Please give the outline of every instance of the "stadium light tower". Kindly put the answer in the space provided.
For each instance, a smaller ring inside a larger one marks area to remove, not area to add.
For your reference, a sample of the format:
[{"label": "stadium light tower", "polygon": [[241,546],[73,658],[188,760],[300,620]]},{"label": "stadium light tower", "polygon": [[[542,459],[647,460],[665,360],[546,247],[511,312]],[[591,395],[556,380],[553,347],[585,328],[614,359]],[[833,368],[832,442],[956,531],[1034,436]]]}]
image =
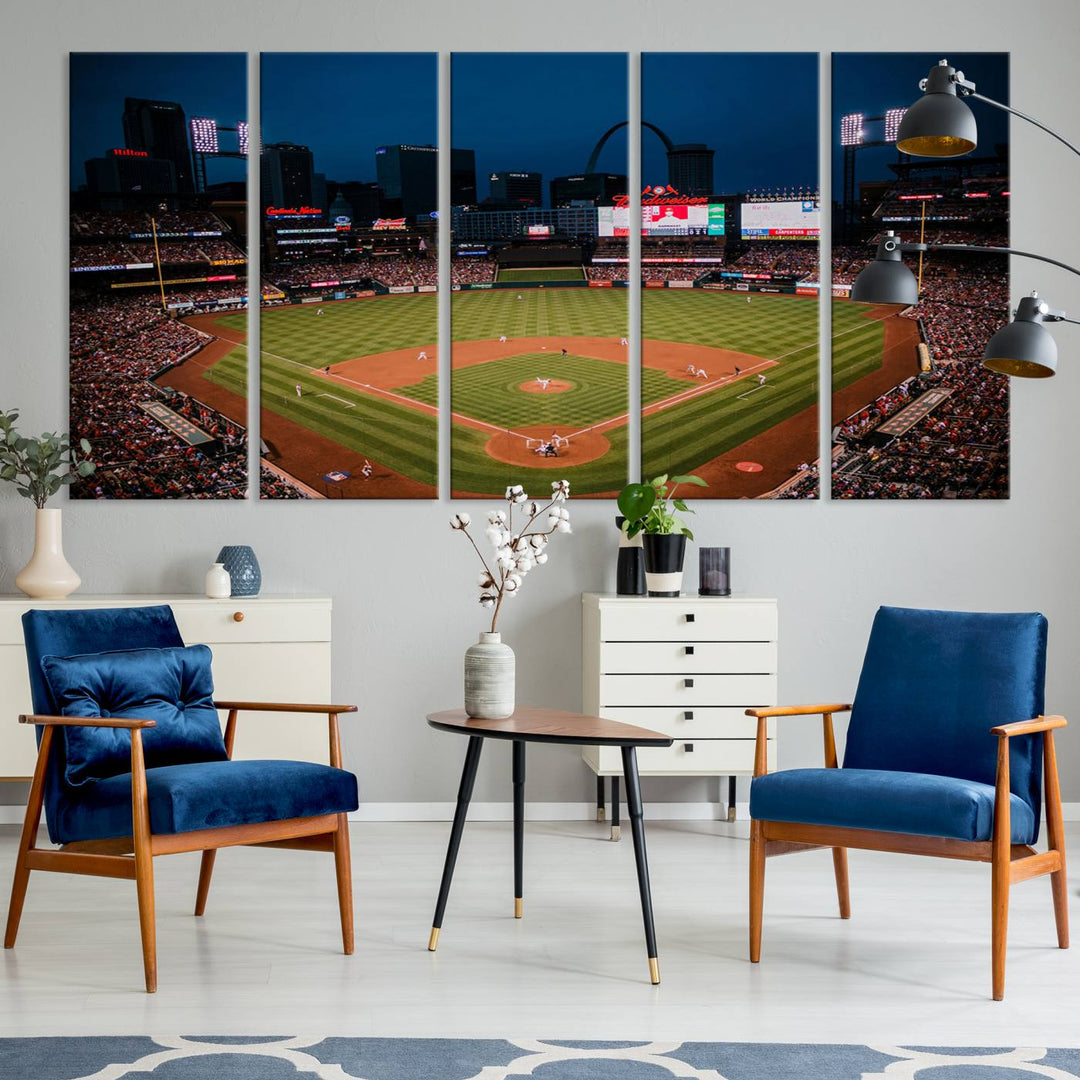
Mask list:
[{"label": "stadium light tower", "polygon": [[[840,119],[840,141],[843,153],[842,208],[844,230],[849,233],[855,224],[856,204],[855,200],[856,152],[865,148],[887,146],[896,142],[897,129],[906,110],[897,108],[890,108],[881,115],[868,117],[860,112],[845,114]],[[868,127],[870,123],[883,125],[876,138]]]},{"label": "stadium light tower", "polygon": [[[196,190],[204,193],[207,187],[206,157],[227,158],[246,158],[248,153],[248,124],[244,121],[239,121],[234,128],[220,125],[213,118],[193,116],[189,123],[191,148],[196,164]],[[237,136],[237,151],[222,150],[219,136],[221,132],[235,132]]]},{"label": "stadium light tower", "polygon": [[898,131],[897,146],[904,154],[929,157],[950,157],[961,156],[975,150],[977,143],[977,126],[974,114],[962,98],[973,98],[1027,121],[1055,138],[1079,156],[1080,148],[1038,120],[1003,103],[976,92],[976,86],[943,58],[918,85],[924,95],[908,109]]},{"label": "stadium light tower", "polygon": [[[1051,264],[1080,276],[1080,270],[1052,258],[1012,248],[941,243],[933,244],[903,242],[889,230],[880,240],[875,258],[857,275],[851,289],[851,299],[859,303],[912,305],[918,301],[918,284],[914,274],[902,261],[902,254],[933,250],[998,255],[1015,255]],[[998,373],[1027,378],[1045,378],[1056,374],[1057,350],[1054,340],[1042,324],[1046,322],[1067,322],[1080,324],[1080,320],[1069,319],[1065,312],[1052,310],[1033,293],[1020,301],[1013,321],[994,334],[984,351],[983,366]]]}]

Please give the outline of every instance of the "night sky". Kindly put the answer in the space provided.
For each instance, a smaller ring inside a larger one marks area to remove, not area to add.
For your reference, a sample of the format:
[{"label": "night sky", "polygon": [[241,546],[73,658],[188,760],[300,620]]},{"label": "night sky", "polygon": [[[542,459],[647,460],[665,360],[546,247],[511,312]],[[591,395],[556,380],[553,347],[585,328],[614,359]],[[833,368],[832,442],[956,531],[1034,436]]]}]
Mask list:
[{"label": "night sky", "polygon": [[[862,112],[867,116],[883,115],[887,108],[911,106],[922,94],[917,84],[940,59],[946,58],[976,84],[977,92],[1009,104],[1009,58],[1007,53],[936,53],[839,53],[832,56],[833,114],[833,186],[836,198],[840,199],[842,178],[842,153],[839,140],[839,118],[848,113]],[[968,100],[978,123],[979,146],[972,156],[993,155],[995,144],[1008,143],[1008,115],[991,106]],[[887,166],[901,156],[892,146],[862,150],[857,155],[857,182],[890,178],[894,175]],[[882,127],[875,123],[871,129],[876,138]]]},{"label": "night sky", "polygon": [[[455,53],[452,57],[452,142],[455,148],[475,149],[479,198],[489,195],[488,175],[495,170],[534,171],[542,173],[546,206],[551,178],[582,173],[595,144],[608,128],[628,118],[628,57],[623,53]],[[623,128],[609,138],[597,166],[600,172],[628,173],[626,132]]]},{"label": "night sky", "polygon": [[[818,187],[818,55],[813,53],[645,53],[642,58],[642,119],[656,125],[676,143],[704,142],[714,150],[714,186],[717,193],[738,193],[757,188]],[[643,184],[667,183],[666,151],[659,138],[646,129],[642,134]]]},{"label": "night sky", "polygon": [[261,56],[261,114],[263,143],[288,141],[309,146],[313,152],[315,170],[338,182],[376,180],[375,147],[390,144],[436,145],[437,138],[437,58],[435,53],[269,53]]},{"label": "night sky", "polygon": [[[125,97],[136,97],[177,102],[183,106],[188,121],[193,116],[207,116],[230,128],[247,116],[246,55],[239,53],[72,53],[70,59],[70,97],[71,103],[70,174],[73,191],[86,183],[84,161],[125,145],[122,122]],[[246,178],[246,168],[242,159],[210,159],[207,170],[209,184]],[[221,135],[222,149],[234,149],[235,135]]]}]

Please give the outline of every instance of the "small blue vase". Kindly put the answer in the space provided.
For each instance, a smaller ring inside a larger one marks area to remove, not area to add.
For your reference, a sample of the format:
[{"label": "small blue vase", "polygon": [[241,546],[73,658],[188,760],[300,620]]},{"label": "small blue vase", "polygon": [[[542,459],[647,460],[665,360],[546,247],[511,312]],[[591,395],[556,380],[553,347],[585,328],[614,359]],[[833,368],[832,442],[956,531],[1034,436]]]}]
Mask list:
[{"label": "small blue vase", "polygon": [[216,561],[223,564],[230,577],[232,596],[257,596],[260,592],[262,581],[259,564],[252,548],[246,545],[235,545],[233,546],[224,546],[219,553]]}]

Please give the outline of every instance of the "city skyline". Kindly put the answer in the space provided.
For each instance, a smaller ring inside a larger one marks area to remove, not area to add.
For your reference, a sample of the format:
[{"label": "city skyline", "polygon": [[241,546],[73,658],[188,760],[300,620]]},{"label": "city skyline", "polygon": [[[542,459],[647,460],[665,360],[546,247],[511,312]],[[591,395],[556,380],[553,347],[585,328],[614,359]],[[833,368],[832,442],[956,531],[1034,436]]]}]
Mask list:
[{"label": "city skyline", "polygon": [[[235,127],[238,120],[247,120],[247,55],[242,53],[72,53],[70,59],[70,190],[77,191],[86,184],[85,161],[105,156],[109,149],[126,147],[122,118],[126,97],[177,102],[184,110],[187,123],[194,116],[208,116],[223,126]],[[211,184],[246,178],[245,160],[208,157],[207,180]]]}]

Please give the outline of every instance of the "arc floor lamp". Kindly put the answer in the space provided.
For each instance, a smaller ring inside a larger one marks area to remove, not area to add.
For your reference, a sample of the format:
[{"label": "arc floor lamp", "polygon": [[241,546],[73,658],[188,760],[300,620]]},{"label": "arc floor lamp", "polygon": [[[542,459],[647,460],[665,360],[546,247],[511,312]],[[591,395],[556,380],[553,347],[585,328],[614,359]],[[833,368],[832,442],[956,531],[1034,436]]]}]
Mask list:
[{"label": "arc floor lamp", "polygon": [[[976,117],[962,98],[973,98],[1018,117],[1043,130],[1080,156],[1080,149],[1043,123],[1020,111],[977,92],[975,83],[942,59],[919,84],[924,95],[905,112],[898,129],[896,145],[900,151],[913,156],[948,158],[966,155],[978,146]],[[1065,312],[1052,309],[1034,292],[1020,301],[1012,321],[993,335],[984,352],[983,366],[1016,377],[1045,378],[1057,373],[1057,345],[1043,323],[1066,322],[1080,324],[1080,320],[1068,318]],[[1045,256],[1008,247],[991,247],[974,245],[906,243],[888,231],[879,242],[875,258],[856,277],[850,294],[854,302],[911,305],[918,301],[918,284],[913,273],[902,262],[901,254],[933,250],[1002,255],[1016,255],[1048,263],[1080,276],[1080,270]]]}]

